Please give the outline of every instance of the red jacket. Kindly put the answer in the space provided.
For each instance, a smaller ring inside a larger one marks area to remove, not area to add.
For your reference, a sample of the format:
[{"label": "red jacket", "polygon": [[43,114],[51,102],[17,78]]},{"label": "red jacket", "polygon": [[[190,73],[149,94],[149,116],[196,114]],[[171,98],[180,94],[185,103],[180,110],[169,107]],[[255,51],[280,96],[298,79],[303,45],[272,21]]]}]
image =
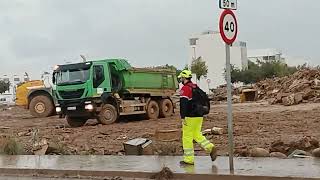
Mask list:
[{"label": "red jacket", "polygon": [[180,115],[183,120],[186,117],[196,117],[191,114],[192,110],[192,88],[198,87],[197,86],[197,85],[191,82],[189,82],[182,87],[180,91]]}]

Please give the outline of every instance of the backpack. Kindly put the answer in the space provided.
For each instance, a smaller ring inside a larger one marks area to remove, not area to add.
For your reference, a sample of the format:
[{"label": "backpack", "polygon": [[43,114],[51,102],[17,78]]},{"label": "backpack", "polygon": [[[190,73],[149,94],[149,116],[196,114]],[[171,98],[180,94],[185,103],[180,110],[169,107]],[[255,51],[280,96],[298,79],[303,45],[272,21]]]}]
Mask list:
[{"label": "backpack", "polygon": [[192,99],[191,101],[192,111],[191,113],[195,116],[201,116],[209,114],[210,110],[210,100],[207,94],[200,88],[196,85],[195,87],[188,85],[191,89],[192,87]]}]

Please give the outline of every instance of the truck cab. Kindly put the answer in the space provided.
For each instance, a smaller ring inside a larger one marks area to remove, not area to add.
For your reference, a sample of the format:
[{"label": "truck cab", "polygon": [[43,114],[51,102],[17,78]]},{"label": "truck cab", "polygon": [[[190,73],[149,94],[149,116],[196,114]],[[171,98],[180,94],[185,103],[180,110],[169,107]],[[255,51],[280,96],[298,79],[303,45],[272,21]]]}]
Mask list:
[{"label": "truck cab", "polygon": [[[172,115],[174,106],[170,98],[176,90],[177,86],[175,72],[166,71],[138,70],[134,68],[124,59],[108,59],[104,60],[91,61],[74,64],[61,65],[56,68],[53,74],[53,82],[56,87],[55,96],[57,100],[56,111],[62,117],[66,117],[70,126],[75,127],[82,126],[90,118],[97,118],[100,123],[105,124],[110,124],[115,122],[120,115],[145,114],[151,119],[160,117]],[[149,81],[153,83],[159,84],[159,86],[155,86],[145,82],[144,78],[148,81],[148,76],[153,76]],[[161,102],[165,100],[166,106],[161,109]],[[170,88],[165,86],[170,84]]]}]

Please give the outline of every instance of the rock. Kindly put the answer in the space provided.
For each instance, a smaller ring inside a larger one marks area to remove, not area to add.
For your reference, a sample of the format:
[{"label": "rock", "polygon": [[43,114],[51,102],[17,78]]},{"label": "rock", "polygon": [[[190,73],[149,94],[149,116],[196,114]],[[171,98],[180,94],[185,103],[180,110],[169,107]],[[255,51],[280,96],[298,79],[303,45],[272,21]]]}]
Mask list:
[{"label": "rock", "polygon": [[[294,104],[298,104],[302,102],[301,95],[303,100],[306,100],[310,102],[317,98],[320,98],[320,94],[318,93],[320,89],[320,79],[319,81],[320,74],[320,70],[308,68],[309,69],[304,69],[300,70],[289,76],[282,77],[280,78],[278,77],[266,79],[262,81],[258,82],[253,87],[258,90],[259,93],[258,100],[263,100],[261,99],[268,100],[270,99],[271,104],[277,103],[281,103],[284,105],[289,106]],[[299,94],[297,95],[292,95],[293,94]],[[317,103],[320,99],[316,101]],[[276,100],[272,99],[275,98]]]},{"label": "rock", "polygon": [[285,143],[283,141],[279,140],[272,142],[270,149],[270,152],[282,152],[280,153],[286,154],[289,147],[285,145]]},{"label": "rock", "polygon": [[289,95],[291,96],[283,97],[282,100],[282,104],[286,106],[290,106],[295,104],[294,95],[294,94]]},{"label": "rock", "polygon": [[211,129],[207,129],[203,131],[202,132],[203,135],[222,135],[223,133],[223,129],[218,127],[214,127]]},{"label": "rock", "polygon": [[41,149],[36,150],[33,152],[35,156],[36,155],[45,155],[47,151],[49,146],[47,145],[49,144],[44,144],[46,145],[41,146]]},{"label": "rock", "polygon": [[314,82],[316,86],[320,85],[320,80],[316,78],[315,77]]},{"label": "rock", "polygon": [[310,143],[313,147],[318,148],[320,147],[319,141],[316,139],[315,138],[311,138],[310,141]]},{"label": "rock", "polygon": [[28,133],[29,133],[30,136],[31,134],[29,132],[19,132],[17,135],[19,136],[17,137],[27,136]]},{"label": "rock", "polygon": [[222,128],[214,127],[213,126],[212,131],[213,135],[222,135],[223,133],[223,129]]},{"label": "rock", "polygon": [[250,156],[253,157],[270,157],[270,155],[269,151],[262,148],[255,148],[250,151]]},{"label": "rock", "polygon": [[202,133],[204,136],[209,135],[213,134],[212,133],[212,129],[204,129],[206,130],[202,131]]},{"label": "rock", "polygon": [[282,158],[286,158],[288,157],[284,154],[280,152],[272,152],[271,154],[270,152],[270,157]]},{"label": "rock", "polygon": [[302,93],[296,93],[298,94],[294,94],[294,100],[295,104],[298,104],[302,102],[303,98],[303,97]]},{"label": "rock", "polygon": [[275,98],[271,98],[267,100],[269,104],[271,104],[272,105],[277,103],[277,99]]},{"label": "rock", "polygon": [[320,157],[320,148],[316,148],[318,149],[314,149],[312,152],[312,155],[315,157]]},{"label": "rock", "polygon": [[296,141],[294,141],[290,142],[289,146],[292,151],[297,149],[306,151],[310,151],[311,150],[319,147],[319,143],[316,139],[306,136]]}]

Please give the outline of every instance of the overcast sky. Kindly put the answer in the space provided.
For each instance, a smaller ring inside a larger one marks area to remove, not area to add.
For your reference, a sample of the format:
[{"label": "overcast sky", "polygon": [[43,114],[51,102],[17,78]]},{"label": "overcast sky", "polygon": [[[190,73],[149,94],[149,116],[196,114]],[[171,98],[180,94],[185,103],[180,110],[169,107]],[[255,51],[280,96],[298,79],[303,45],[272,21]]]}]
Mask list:
[{"label": "overcast sky", "polygon": [[[129,59],[131,63],[137,66],[167,64],[171,64],[181,67],[187,62],[189,53],[188,44],[188,38],[193,34],[202,32],[206,30],[218,30],[218,18],[221,12],[218,7],[218,0],[87,0],[0,0],[0,77],[4,74],[17,74],[22,75],[26,71],[30,73],[33,78],[38,78],[41,72],[66,61],[76,61],[80,59],[79,55],[84,54],[90,59],[110,57],[119,57]],[[238,0],[238,8],[237,13],[239,24],[239,35],[238,39],[247,42],[248,49],[265,48],[278,48],[290,56],[305,57],[309,59],[312,64],[320,64],[319,36],[320,30],[320,0]]]}]

